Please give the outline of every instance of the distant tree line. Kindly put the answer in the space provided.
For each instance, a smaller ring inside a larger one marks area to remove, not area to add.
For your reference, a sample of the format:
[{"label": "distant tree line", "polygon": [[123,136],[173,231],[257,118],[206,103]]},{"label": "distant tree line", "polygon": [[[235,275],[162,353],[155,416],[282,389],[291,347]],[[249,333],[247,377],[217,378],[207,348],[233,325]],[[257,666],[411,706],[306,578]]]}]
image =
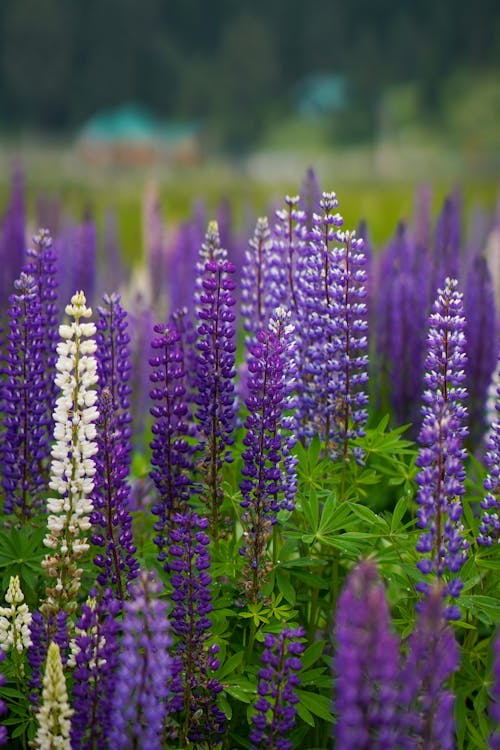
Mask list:
[{"label": "distant tree line", "polygon": [[362,126],[368,134],[373,126],[379,94],[387,84],[410,80],[418,83],[423,109],[431,112],[438,100],[441,82],[457,67],[477,68],[500,64],[500,7],[497,0],[405,0],[343,0],[105,0],[1,0],[0,5],[0,126],[3,130],[27,126],[58,132],[74,129],[95,111],[129,101],[144,103],[160,115],[202,118],[213,132],[219,132],[224,145],[240,146],[253,140],[269,117],[287,112],[295,83],[305,74],[317,71],[343,72],[347,75]]}]

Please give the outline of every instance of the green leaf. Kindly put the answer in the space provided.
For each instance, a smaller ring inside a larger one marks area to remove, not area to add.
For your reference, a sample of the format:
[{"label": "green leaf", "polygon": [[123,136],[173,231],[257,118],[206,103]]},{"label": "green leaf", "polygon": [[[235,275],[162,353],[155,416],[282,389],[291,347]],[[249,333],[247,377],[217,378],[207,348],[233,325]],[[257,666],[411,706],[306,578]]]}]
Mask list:
[{"label": "green leaf", "polygon": [[301,703],[296,705],[297,711],[300,718],[305,722],[312,727],[316,726],[315,725],[314,719],[310,711]]},{"label": "green leaf", "polygon": [[296,595],[295,590],[290,580],[290,577],[282,570],[276,567],[275,571],[276,575],[276,580],[279,591],[281,592],[288,603],[295,606],[296,599]]},{"label": "green leaf", "polygon": [[479,595],[472,595],[464,596],[462,595],[459,599],[459,604],[468,609],[480,619],[486,622],[486,624],[497,624],[500,620],[500,601],[497,599],[489,596]]},{"label": "green leaf", "polygon": [[225,677],[231,673],[235,671],[242,661],[244,656],[244,652],[242,651],[232,655],[219,669],[216,674],[217,674],[217,679],[222,682]]},{"label": "green leaf", "polygon": [[300,700],[300,703],[306,707],[312,714],[320,718],[333,723],[334,719],[332,712],[332,703],[331,699],[321,695],[307,692],[302,690],[297,690],[297,694]]},{"label": "green leaf", "polygon": [[306,649],[302,655],[301,660],[303,670],[307,669],[315,663],[319,659],[323,652],[325,645],[325,640],[319,640],[312,644]]},{"label": "green leaf", "polygon": [[391,532],[395,532],[401,525],[401,522],[408,508],[408,496],[402,496],[398,501],[395,507],[392,515],[391,526]]}]

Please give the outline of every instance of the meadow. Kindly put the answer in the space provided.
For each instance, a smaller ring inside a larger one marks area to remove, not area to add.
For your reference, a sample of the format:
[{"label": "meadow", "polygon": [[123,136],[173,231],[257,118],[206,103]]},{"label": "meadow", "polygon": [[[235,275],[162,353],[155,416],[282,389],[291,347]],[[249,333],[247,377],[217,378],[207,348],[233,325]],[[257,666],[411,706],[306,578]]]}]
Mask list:
[{"label": "meadow", "polygon": [[322,190],[314,172],[272,188],[229,172],[177,181],[175,174],[140,197],[121,174],[105,185],[73,181],[39,189],[17,169],[2,194],[0,305],[0,474],[3,515],[0,533],[2,716],[1,740],[10,748],[250,748],[321,750],[500,748],[500,616],[499,587],[500,403],[498,333],[500,227],[494,183],[424,186],[343,180],[334,193]]}]

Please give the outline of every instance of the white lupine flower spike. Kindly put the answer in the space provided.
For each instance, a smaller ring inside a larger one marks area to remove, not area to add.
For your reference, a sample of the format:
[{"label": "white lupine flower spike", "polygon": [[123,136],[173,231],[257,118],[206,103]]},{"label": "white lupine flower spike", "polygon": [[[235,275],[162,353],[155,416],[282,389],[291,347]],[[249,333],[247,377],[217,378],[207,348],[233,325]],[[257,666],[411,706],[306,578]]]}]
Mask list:
[{"label": "white lupine flower spike", "polygon": [[61,340],[56,348],[59,356],[56,366],[57,370],[55,381],[61,392],[53,412],[55,444],[52,449],[51,476],[49,486],[56,494],[47,500],[48,520],[48,531],[43,543],[51,550],[42,563],[47,575],[56,581],[46,589],[47,598],[42,607],[46,614],[64,610],[70,614],[76,609],[76,595],[79,589],[81,572],[77,563],[89,548],[85,534],[90,527],[89,516],[93,509],[90,497],[94,484],[95,465],[92,458],[97,451],[95,423],[99,414],[96,407],[97,393],[93,388],[97,382],[96,343],[93,337],[97,331],[93,322],[80,322],[82,318],[89,318],[93,312],[86,305],[85,294],[80,291],[73,296],[65,311],[75,321],[59,326]]},{"label": "white lupine flower spike", "polygon": [[21,589],[20,584],[19,576],[11,576],[9,586],[5,598],[6,602],[11,606],[5,607],[0,607],[0,646],[4,651],[8,651],[12,648],[19,653],[28,648],[31,644],[30,634],[31,614],[26,603],[24,603],[24,595]]},{"label": "white lupine flower spike", "polygon": [[41,750],[71,750],[70,735],[71,724],[70,719],[73,712],[69,705],[66,682],[63,671],[59,648],[56,643],[51,642],[48,648],[45,674],[43,680],[42,703],[37,715],[39,725],[34,742],[34,747]]}]

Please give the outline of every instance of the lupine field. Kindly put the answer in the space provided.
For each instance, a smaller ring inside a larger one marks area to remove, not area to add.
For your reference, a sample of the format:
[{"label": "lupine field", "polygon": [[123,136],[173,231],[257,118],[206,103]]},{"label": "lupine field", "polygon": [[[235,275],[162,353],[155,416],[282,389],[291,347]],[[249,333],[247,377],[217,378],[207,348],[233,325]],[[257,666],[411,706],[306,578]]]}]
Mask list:
[{"label": "lupine field", "polygon": [[454,191],[434,216],[428,190],[417,190],[413,220],[397,227],[388,243],[373,248],[369,226],[345,227],[340,196],[322,190],[310,171],[297,191],[266,217],[254,218],[251,233],[233,230],[230,204],[221,205],[216,221],[197,203],[189,220],[166,232],[158,205],[150,205],[145,221],[146,255],[141,273],[127,270],[112,230],[101,237],[90,216],[79,224],[40,208],[34,237],[28,233],[22,175],[15,173],[0,230],[0,473],[3,514],[0,535],[1,742],[9,748],[151,750],[164,748],[398,750],[500,749],[500,518],[500,374],[493,246],[499,254],[500,218],[483,213],[466,227],[460,195]]}]

